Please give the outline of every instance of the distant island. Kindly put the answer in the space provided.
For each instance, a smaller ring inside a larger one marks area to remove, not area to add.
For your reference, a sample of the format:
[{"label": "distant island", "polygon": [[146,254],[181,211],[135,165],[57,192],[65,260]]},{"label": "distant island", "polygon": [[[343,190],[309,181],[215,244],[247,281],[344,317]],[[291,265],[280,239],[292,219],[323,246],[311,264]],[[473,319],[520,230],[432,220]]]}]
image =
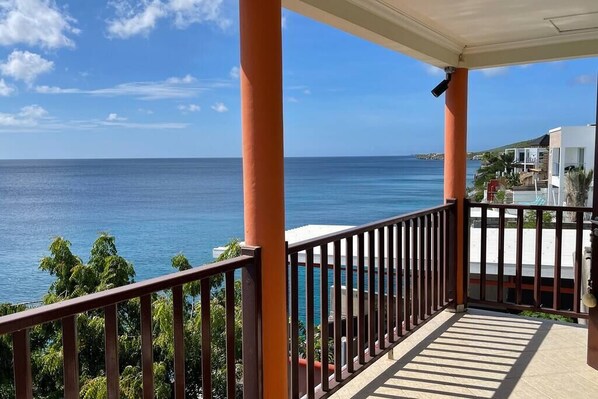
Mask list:
[{"label": "distant island", "polygon": [[[548,147],[548,135],[543,135],[537,138],[526,140],[483,151],[471,152],[467,152],[467,160],[481,160],[484,153],[495,153],[504,152],[505,149],[510,148],[540,147]],[[431,160],[444,160],[444,153],[423,153],[421,154],[415,154],[416,159]]]}]

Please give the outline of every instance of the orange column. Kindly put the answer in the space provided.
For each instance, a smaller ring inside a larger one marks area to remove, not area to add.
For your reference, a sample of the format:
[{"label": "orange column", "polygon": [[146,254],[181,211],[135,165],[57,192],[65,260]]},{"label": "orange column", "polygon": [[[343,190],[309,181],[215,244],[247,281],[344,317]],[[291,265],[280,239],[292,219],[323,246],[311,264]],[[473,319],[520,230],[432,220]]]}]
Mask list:
[{"label": "orange column", "polygon": [[444,195],[445,199],[453,198],[457,200],[457,211],[456,215],[457,231],[457,238],[453,241],[456,245],[456,291],[455,296],[457,308],[465,303],[464,284],[465,263],[464,258],[464,225],[463,221],[464,211],[464,201],[466,193],[467,132],[467,106],[468,84],[468,69],[458,68],[452,75],[452,79],[446,92],[445,107],[445,146],[444,169]]},{"label": "orange column", "polygon": [[281,6],[281,0],[240,0],[241,91],[242,113],[242,132],[245,238],[247,245],[262,246],[262,292],[263,388],[264,398],[283,398],[288,396],[287,381],[288,356],[287,352],[286,271],[284,208],[284,174],[283,141]]}]

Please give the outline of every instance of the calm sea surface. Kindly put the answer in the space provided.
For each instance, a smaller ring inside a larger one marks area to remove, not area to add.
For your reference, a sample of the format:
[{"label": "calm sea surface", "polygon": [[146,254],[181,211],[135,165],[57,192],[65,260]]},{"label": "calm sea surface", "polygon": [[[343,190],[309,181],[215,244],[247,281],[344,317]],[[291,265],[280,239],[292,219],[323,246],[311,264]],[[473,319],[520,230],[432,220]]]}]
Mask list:
[{"label": "calm sea surface", "polygon": [[[211,261],[212,248],[227,242],[231,238],[242,238],[243,226],[241,159],[136,159],[132,160],[50,160],[0,161],[0,302],[22,302],[40,300],[52,279],[47,274],[38,270],[39,260],[48,253],[48,247],[53,237],[62,236],[71,241],[73,252],[87,262],[91,245],[99,232],[108,232],[116,237],[119,253],[134,264],[137,274],[136,281],[171,272],[170,257],[182,251],[195,266]],[[443,200],[443,161],[418,160],[412,157],[348,157],[344,158],[290,158],[286,160],[286,227],[291,228],[309,224],[333,224],[356,225],[411,211],[441,204]],[[476,160],[468,164],[469,179],[480,165]]]}]

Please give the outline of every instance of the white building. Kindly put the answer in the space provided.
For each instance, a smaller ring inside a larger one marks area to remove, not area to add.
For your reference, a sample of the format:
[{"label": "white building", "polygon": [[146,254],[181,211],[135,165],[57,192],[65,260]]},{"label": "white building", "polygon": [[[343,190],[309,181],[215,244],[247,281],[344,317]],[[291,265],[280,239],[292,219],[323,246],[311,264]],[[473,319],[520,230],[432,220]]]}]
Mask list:
[{"label": "white building", "polygon": [[548,157],[548,148],[536,147],[531,148],[510,148],[505,150],[505,155],[510,153],[514,155],[515,171],[517,173],[527,172],[533,169],[537,170],[542,169],[542,167],[545,162],[545,158]]},{"label": "white building", "polygon": [[[586,126],[568,126],[555,128],[549,131],[550,139],[549,149],[550,153],[549,172],[548,178],[549,188],[549,192],[548,205],[563,205],[565,201],[565,183],[564,176],[568,169],[582,167],[586,170],[592,170],[594,166],[594,151],[596,131],[596,127],[592,125]],[[592,193],[590,192],[588,201],[591,201]]]}]

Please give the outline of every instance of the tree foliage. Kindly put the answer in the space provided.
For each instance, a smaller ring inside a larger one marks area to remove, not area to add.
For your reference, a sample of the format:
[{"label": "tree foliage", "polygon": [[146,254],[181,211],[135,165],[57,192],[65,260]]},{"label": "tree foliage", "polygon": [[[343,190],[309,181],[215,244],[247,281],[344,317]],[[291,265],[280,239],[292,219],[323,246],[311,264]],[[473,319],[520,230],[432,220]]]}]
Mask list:
[{"label": "tree foliage", "polygon": [[[55,278],[43,299],[44,305],[133,283],[135,272],[133,265],[118,254],[114,237],[102,232],[93,244],[87,264],[70,251],[71,243],[60,236],[50,244],[50,255],[40,261],[40,269],[47,272]],[[80,397],[87,399],[101,399],[107,397],[106,377],[104,367],[104,315],[102,309],[81,314],[77,318],[80,379]],[[30,332],[32,372],[35,398],[63,398],[62,339],[59,322],[34,327]],[[132,399],[141,397],[142,387],[140,323],[140,303],[138,298],[118,305],[118,332],[121,398]],[[154,381],[156,398],[171,398],[173,394],[174,372],[173,299],[170,291],[152,295],[152,318],[154,353]],[[184,318],[186,389],[187,397],[201,397],[201,332],[202,320],[199,281],[184,285]],[[225,324],[226,316],[225,297],[222,275],[210,280],[211,298],[210,302],[211,316],[213,397],[218,398],[226,397],[226,347]],[[10,336],[0,336],[0,399],[14,397],[12,362],[12,347]],[[242,393],[241,376],[241,287],[239,282],[235,282],[235,328],[238,394]],[[183,254],[178,254],[172,258],[172,267],[182,272],[192,266]],[[241,254],[238,240],[233,240],[220,261]],[[0,304],[0,316],[24,310],[24,305]]]},{"label": "tree foliage", "polygon": [[582,168],[574,168],[566,173],[565,178],[566,201],[568,206],[579,207],[585,207],[588,197],[589,190],[593,181],[593,170],[586,171]]},{"label": "tree foliage", "polygon": [[473,187],[469,187],[469,194],[470,198],[477,202],[481,201],[484,197],[484,190],[488,182],[492,179],[500,178],[502,188],[509,188],[520,185],[519,178],[519,174],[514,172],[515,165],[513,153],[503,153],[499,154],[491,152],[483,153],[482,160],[482,164],[476,173],[474,177]]}]

